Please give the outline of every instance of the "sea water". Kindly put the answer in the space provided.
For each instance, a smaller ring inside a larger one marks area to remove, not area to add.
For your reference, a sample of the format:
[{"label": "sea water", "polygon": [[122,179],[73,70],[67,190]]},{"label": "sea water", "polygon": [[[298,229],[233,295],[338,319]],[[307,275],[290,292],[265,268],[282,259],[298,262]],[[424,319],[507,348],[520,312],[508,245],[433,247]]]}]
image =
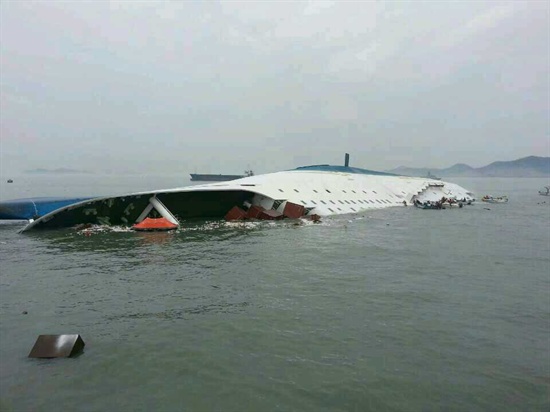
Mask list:
[{"label": "sea water", "polygon": [[[17,234],[22,224],[0,224],[0,409],[4,411],[106,410],[147,411],[549,411],[550,372],[550,199],[536,193],[548,181],[543,179],[449,179],[482,195],[509,195],[509,204],[480,203],[455,210],[424,210],[401,207],[323,219],[321,224],[263,223],[230,224],[219,221],[184,222],[183,229],[173,233],[136,233],[120,228],[80,232],[70,229]],[[105,195],[188,185],[180,176],[23,176],[0,184],[1,200],[23,197]],[[80,333],[87,346],[78,358],[43,360],[26,358],[39,334]]]}]

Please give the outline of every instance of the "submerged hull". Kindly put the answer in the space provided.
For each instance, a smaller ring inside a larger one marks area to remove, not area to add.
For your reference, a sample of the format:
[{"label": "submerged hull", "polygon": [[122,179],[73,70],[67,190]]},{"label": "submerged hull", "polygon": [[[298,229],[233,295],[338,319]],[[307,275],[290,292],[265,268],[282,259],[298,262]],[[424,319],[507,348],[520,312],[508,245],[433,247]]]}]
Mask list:
[{"label": "submerged hull", "polygon": [[225,183],[215,183],[158,191],[136,193],[122,196],[91,199],[64,207],[38,219],[27,226],[23,230],[69,227],[82,223],[130,226],[144,218],[150,203],[158,201],[178,220],[198,218],[223,218],[234,206],[243,207],[255,205],[267,210],[282,211],[288,202],[304,206],[306,214],[324,216],[364,212],[368,210],[407,205],[412,205],[413,199],[424,196],[470,198],[470,192],[455,184],[421,178],[400,176],[348,167],[322,165],[300,168],[293,170],[243,178]]}]

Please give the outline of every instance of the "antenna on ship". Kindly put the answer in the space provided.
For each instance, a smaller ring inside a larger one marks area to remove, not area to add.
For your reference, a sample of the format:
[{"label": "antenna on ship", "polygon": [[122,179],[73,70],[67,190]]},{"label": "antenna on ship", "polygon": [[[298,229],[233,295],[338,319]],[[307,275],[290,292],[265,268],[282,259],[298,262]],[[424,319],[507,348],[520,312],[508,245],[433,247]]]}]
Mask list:
[{"label": "antenna on ship", "polygon": [[345,153],[345,167],[349,167],[349,159],[350,157],[349,153]]}]

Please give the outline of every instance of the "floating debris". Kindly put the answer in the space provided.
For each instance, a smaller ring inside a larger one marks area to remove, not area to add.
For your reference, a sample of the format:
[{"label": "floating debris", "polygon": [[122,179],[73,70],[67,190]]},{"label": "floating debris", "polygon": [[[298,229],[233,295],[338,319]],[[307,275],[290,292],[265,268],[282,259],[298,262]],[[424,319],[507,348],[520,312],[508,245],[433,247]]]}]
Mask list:
[{"label": "floating debris", "polygon": [[28,357],[33,358],[46,358],[71,357],[79,354],[84,348],[85,344],[80,335],[76,334],[65,335],[39,335]]}]

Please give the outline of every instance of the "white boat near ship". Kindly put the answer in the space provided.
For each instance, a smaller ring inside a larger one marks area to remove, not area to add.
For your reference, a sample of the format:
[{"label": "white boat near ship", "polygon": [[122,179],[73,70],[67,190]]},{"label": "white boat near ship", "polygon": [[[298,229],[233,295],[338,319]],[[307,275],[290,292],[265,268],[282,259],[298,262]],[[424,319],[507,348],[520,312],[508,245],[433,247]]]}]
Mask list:
[{"label": "white boat near ship", "polygon": [[253,206],[269,211],[273,215],[283,212],[288,203],[303,206],[305,216],[312,215],[324,216],[359,213],[375,209],[412,205],[415,199],[422,201],[449,197],[471,201],[475,200],[472,193],[456,184],[423,178],[404,176],[351,167],[346,156],[346,166],[317,165],[302,167],[292,170],[247,177],[227,182],[205,184],[165,190],[135,193],[119,196],[90,199],[60,208],[37,219],[26,226],[23,230],[69,227],[79,224],[123,225],[130,226],[144,220],[153,209],[171,222],[178,223],[187,219],[221,219],[236,206],[245,210]]}]

